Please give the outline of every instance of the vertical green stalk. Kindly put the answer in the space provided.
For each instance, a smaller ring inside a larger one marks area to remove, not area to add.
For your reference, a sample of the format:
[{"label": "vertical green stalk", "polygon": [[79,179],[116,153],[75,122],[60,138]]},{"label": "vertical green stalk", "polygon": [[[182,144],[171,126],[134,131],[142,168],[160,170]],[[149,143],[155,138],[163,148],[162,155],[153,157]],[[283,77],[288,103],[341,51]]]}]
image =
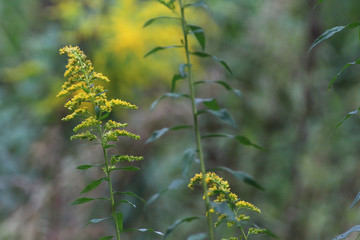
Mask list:
[{"label": "vertical green stalk", "polygon": [[105,170],[108,180],[109,189],[110,193],[111,203],[112,209],[112,213],[113,219],[115,223],[117,240],[120,240],[120,233],[118,220],[116,214],[116,209],[114,196],[113,191],[111,178],[110,173],[108,158],[105,146],[104,147],[105,142],[104,144],[101,128],[100,129],[101,141],[101,145],[102,145],[105,162]]},{"label": "vertical green stalk", "polygon": [[[197,109],[195,101],[195,97],[194,84],[192,77],[192,72],[191,65],[189,48],[188,43],[188,31],[186,22],[185,18],[184,5],[182,0],[179,0],[179,4],[181,12],[181,23],[184,40],[184,46],[186,57],[186,64],[188,71],[187,78],[189,85],[190,96],[192,107],[193,118],[194,124],[194,129],[198,153],[200,161],[201,171],[204,177],[206,173],[205,163],[203,155],[201,139],[198,120],[197,115]],[[206,212],[208,227],[210,240],[214,240],[214,233],[210,210],[210,202],[208,194],[208,190],[206,181],[204,180],[202,185],[205,198]]]}]

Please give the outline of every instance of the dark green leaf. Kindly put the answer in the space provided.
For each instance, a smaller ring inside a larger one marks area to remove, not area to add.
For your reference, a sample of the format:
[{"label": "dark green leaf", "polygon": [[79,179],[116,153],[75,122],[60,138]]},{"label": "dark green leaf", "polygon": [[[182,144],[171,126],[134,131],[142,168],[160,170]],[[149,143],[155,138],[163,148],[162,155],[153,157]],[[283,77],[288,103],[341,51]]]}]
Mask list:
[{"label": "dark green leaf", "polygon": [[187,25],[187,26],[189,29],[195,36],[201,47],[203,51],[205,50],[205,46],[206,42],[204,33],[203,29],[199,26],[193,25]]},{"label": "dark green leaf", "polygon": [[151,50],[146,54],[144,55],[144,59],[145,58],[150,55],[158,51],[162,50],[176,48],[180,48],[184,46],[182,45],[172,45],[170,46],[160,47],[156,47]]},{"label": "dark green leaf", "polygon": [[108,240],[113,238],[115,236],[106,236],[99,239],[100,240]]},{"label": "dark green leaf", "polygon": [[145,203],[146,201],[142,198],[136,194],[132,192],[126,191],[128,192],[115,191],[114,194],[122,194],[132,196],[140,200]]},{"label": "dark green leaf", "polygon": [[350,28],[354,28],[360,25],[360,22],[354,22],[352,23],[351,23],[346,26],[337,26],[330,29],[328,29],[321,35],[317,38],[311,46],[308,52],[309,52],[318,44],[327,39],[328,39],[337,33],[343,30],[343,29]]},{"label": "dark green leaf", "polygon": [[90,168],[95,167],[103,166],[103,164],[99,164],[95,165],[81,165],[76,168],[77,169],[81,170],[85,170]]},{"label": "dark green leaf", "polygon": [[177,20],[181,20],[181,18],[174,17],[162,16],[161,17],[157,17],[150,19],[146,22],[145,23],[143,26],[144,29],[146,27],[157,21],[165,19]]},{"label": "dark green leaf", "polygon": [[205,105],[207,107],[212,110],[220,110],[220,107],[217,102],[216,99],[212,98],[205,99],[201,99],[197,98],[196,100],[195,98],[195,103],[197,104],[201,103]]},{"label": "dark green leaf", "polygon": [[226,89],[233,92],[240,98],[242,98],[242,94],[240,90],[232,88],[231,86],[224,81],[212,81],[206,80],[208,81],[198,81],[194,83],[196,84],[213,83],[221,85]]},{"label": "dark green leaf", "polygon": [[119,225],[119,229],[121,233],[123,230],[123,214],[120,212],[116,212],[116,218]]},{"label": "dark green leaf", "polygon": [[172,98],[176,98],[174,99],[185,97],[185,98],[189,98],[190,96],[188,94],[174,93],[167,93],[163,95],[156,100],[152,103],[150,109],[153,110],[161,100],[162,100],[169,97]]},{"label": "dark green leaf", "polygon": [[217,170],[225,171],[229,173],[238,179],[243,181],[248,184],[259,189],[264,190],[264,189],[261,185],[256,182],[254,178],[250,175],[241,171],[235,171],[229,168],[225,167],[218,167],[210,169],[210,171]]},{"label": "dark green leaf", "polygon": [[109,219],[112,219],[112,217],[106,217],[108,218],[93,219],[92,219],[84,226],[88,226],[87,225],[92,223],[95,224],[96,224]]},{"label": "dark green leaf", "polygon": [[151,136],[147,139],[145,143],[148,143],[153,141],[159,138],[169,131],[174,131],[184,129],[192,128],[192,126],[186,125],[178,125],[180,126],[176,126],[169,128],[163,128],[159,130],[153,132]]},{"label": "dark green leaf", "polygon": [[83,198],[79,198],[72,202],[71,205],[74,205],[81,204],[95,200],[96,199],[92,198],[82,197]]},{"label": "dark green leaf", "polygon": [[168,228],[163,238],[164,239],[166,239],[176,227],[185,222],[190,222],[194,220],[198,219],[200,218],[196,216],[194,217],[189,217],[181,219],[179,219],[173,224]]},{"label": "dark green leaf", "polygon": [[349,208],[349,209],[353,207],[360,199],[360,192],[359,192],[353,201],[350,207]]},{"label": "dark green leaf", "polygon": [[183,79],[180,74],[175,74],[172,79],[171,92],[172,93],[174,92],[176,87],[176,83],[178,80],[182,80]]},{"label": "dark green leaf", "polygon": [[103,120],[107,118],[109,116],[110,112],[106,112],[105,114],[101,115],[99,120]]},{"label": "dark green leaf", "polygon": [[99,119],[100,112],[101,112],[99,107],[97,106],[95,106],[94,111],[95,109],[96,118]]},{"label": "dark green leaf", "polygon": [[131,228],[127,229],[123,229],[123,231],[133,231],[148,232],[153,232],[159,235],[163,236],[164,234],[162,232],[154,230],[155,229],[150,229],[142,228],[138,229],[134,228]]},{"label": "dark green leaf", "polygon": [[360,225],[356,225],[354,226],[346,232],[334,238],[333,240],[339,240],[344,239],[348,236],[353,232],[360,232]]},{"label": "dark green leaf", "polygon": [[178,188],[184,184],[184,180],[182,179],[176,179],[172,181],[168,188],[170,190],[178,189]]},{"label": "dark green leaf", "polygon": [[105,147],[103,148],[108,149],[109,148],[116,147],[116,145],[105,145]]},{"label": "dark green leaf", "polygon": [[151,197],[147,201],[144,208],[146,208],[155,201],[163,194],[170,190],[173,190],[179,188],[182,184],[183,186],[184,180],[180,179],[175,179],[170,183],[169,187],[166,188],[162,190],[158,193],[155,194]]},{"label": "dark green leaf", "polygon": [[265,150],[262,147],[256,144],[252,143],[249,139],[244,136],[239,135],[221,134],[208,134],[201,137],[203,138],[220,137],[224,137],[237,140],[239,142],[244,145],[251,146],[256,148],[260,150]]},{"label": "dark green leaf", "polygon": [[119,205],[124,203],[128,204],[133,207],[136,208],[136,205],[133,203],[127,200],[121,200],[116,202],[115,201],[115,205]]},{"label": "dark green leaf", "polygon": [[350,62],[344,65],[340,72],[339,71],[331,81],[328,87],[328,89],[330,89],[336,80],[342,73],[345,70],[350,66],[352,65],[359,64],[360,64],[360,58],[358,59],[354,62]]},{"label": "dark green leaf", "polygon": [[204,240],[208,238],[208,234],[206,233],[199,233],[192,235],[187,238],[187,240]]},{"label": "dark green leaf", "polygon": [[220,63],[231,75],[232,73],[232,72],[230,68],[225,61],[217,57],[207,53],[203,52],[192,52],[190,53],[196,56],[205,58],[209,57]]},{"label": "dark green leaf", "polygon": [[237,129],[237,126],[231,115],[226,109],[214,110],[206,109],[208,110],[204,110],[198,111],[198,114],[207,113],[209,113],[213,115],[231,126]]},{"label": "dark green leaf", "polygon": [[88,192],[92,190],[98,186],[104,181],[107,181],[107,178],[105,177],[94,181],[87,185],[81,193],[85,193]]},{"label": "dark green leaf", "polygon": [[194,3],[188,4],[187,3],[184,7],[184,8],[191,7],[201,7],[208,11],[209,12],[211,12],[209,6],[203,1],[199,1]]},{"label": "dark green leaf", "polygon": [[335,129],[342,125],[344,121],[348,119],[350,117],[354,115],[358,114],[358,113],[360,109],[359,107],[358,109],[357,109],[353,111],[348,113],[337,125]]}]

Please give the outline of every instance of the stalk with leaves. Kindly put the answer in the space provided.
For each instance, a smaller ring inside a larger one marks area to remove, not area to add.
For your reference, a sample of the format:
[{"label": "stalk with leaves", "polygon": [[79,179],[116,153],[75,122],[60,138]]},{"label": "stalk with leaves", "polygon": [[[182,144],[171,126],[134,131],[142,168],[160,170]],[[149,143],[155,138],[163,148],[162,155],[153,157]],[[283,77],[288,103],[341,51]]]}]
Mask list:
[{"label": "stalk with leaves", "polygon": [[[196,146],[195,151],[185,151],[186,158],[190,158],[183,170],[183,177],[186,178],[189,166],[195,158],[199,159],[200,167],[200,175],[204,177],[207,173],[206,163],[204,156],[202,138],[211,138],[224,137],[237,140],[239,143],[261,149],[261,147],[253,143],[245,136],[216,133],[209,133],[202,136],[200,130],[199,116],[202,114],[208,114],[212,115],[236,129],[236,124],[231,115],[225,108],[220,108],[220,106],[215,98],[196,98],[196,89],[199,85],[206,84],[215,84],[219,85],[241,97],[241,92],[233,88],[225,81],[194,81],[192,66],[192,56],[203,58],[211,58],[221,64],[229,74],[233,74],[227,63],[223,60],[206,52],[205,51],[206,40],[203,28],[188,22],[186,16],[187,9],[197,7],[209,8],[204,1],[194,2],[189,3],[185,0],[156,0],[160,3],[168,8],[173,15],[171,16],[162,16],[153,18],[147,21],[143,26],[146,27],[159,21],[164,21],[169,20],[179,24],[182,34],[181,45],[161,46],[155,47],[144,56],[146,57],[161,50],[177,48],[183,48],[186,62],[179,64],[179,73],[174,75],[171,86],[171,91],[158,98],[151,106],[152,110],[162,100],[166,98],[189,98],[192,111],[193,125],[189,126],[185,125],[177,126],[169,128],[165,128],[155,131],[146,142],[151,142],[159,138],[167,132],[188,128],[192,128]],[[206,236],[202,235],[206,239],[214,240],[215,238],[212,216],[214,212],[210,198],[211,194],[207,181],[199,181],[202,187],[204,201],[205,205],[208,233]],[[218,167],[213,170],[224,171],[258,188],[263,189],[250,175],[239,171],[235,171],[225,167]],[[186,80],[188,88],[188,93],[175,93],[176,85],[179,80]],[[194,36],[202,51],[194,51],[190,49],[189,40],[190,36]],[[179,220],[175,223],[188,222],[197,219],[196,217],[192,217]],[[167,233],[173,230],[174,225],[168,229]],[[204,105],[200,109],[199,105]]]},{"label": "stalk with leaves", "polygon": [[[128,123],[119,123],[108,118],[114,107],[118,106],[129,109],[137,109],[137,106],[119,99],[108,99],[106,94],[107,92],[99,82],[109,82],[109,79],[102,74],[94,71],[92,64],[78,47],[67,46],[59,50],[61,54],[67,54],[68,58],[67,70],[64,75],[67,79],[63,85],[61,90],[56,97],[70,96],[64,106],[72,112],[61,120],[68,121],[78,117],[84,120],[73,129],[75,133],[70,140],[78,139],[96,142],[101,146],[104,158],[102,163],[94,164],[86,164],[78,166],[77,169],[83,170],[95,167],[101,167],[105,176],[99,179],[93,181],[84,188],[81,194],[89,192],[97,187],[103,182],[107,182],[109,190],[109,197],[92,198],[86,197],[82,197],[72,202],[73,205],[86,203],[95,200],[105,200],[110,201],[111,209],[111,217],[92,219],[87,223],[99,223],[105,220],[112,219],[115,225],[116,239],[120,240],[123,229],[123,213],[118,209],[118,205],[125,203],[132,205],[134,204],[126,200],[116,200],[115,195],[129,195],[143,200],[132,192],[123,192],[115,191],[113,185],[111,176],[114,171],[119,170],[133,171],[139,168],[132,166],[121,166],[121,163],[139,161],[144,158],[140,156],[122,155],[108,155],[108,149],[117,147],[113,143],[119,141],[119,137],[127,137],[137,140],[141,137],[123,129]],[[111,239],[115,236],[106,236],[99,239]]]}]

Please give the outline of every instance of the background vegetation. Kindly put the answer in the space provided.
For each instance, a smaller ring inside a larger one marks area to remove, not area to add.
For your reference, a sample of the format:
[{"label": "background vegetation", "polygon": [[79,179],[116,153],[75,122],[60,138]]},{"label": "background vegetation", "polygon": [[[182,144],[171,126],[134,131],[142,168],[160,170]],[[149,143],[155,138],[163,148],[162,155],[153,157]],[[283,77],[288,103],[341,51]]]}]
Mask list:
[{"label": "background vegetation", "polygon": [[[143,144],[155,129],[191,121],[188,108],[179,100],[165,100],[154,111],[150,111],[150,103],[170,89],[170,81],[183,57],[181,52],[167,51],[144,59],[143,55],[154,46],[172,44],[180,39],[180,31],[171,24],[159,24],[143,30],[142,26],[147,19],[161,15],[166,9],[154,1],[126,0],[30,0],[26,1],[0,1],[0,167],[0,239],[60,239],[94,239],[112,227],[103,223],[82,229],[89,216],[100,214],[95,205],[69,206],[92,176],[99,174],[96,170],[80,175],[74,167],[102,155],[99,149],[69,141],[73,125],[59,121],[67,112],[62,106],[64,101],[54,98],[62,85],[66,60],[58,55],[58,49],[68,44],[79,45],[93,62],[96,69],[111,79],[111,94],[140,106],[137,112],[116,112],[115,118],[129,122],[129,129],[143,137],[140,144],[124,143],[121,147],[131,154],[144,156],[140,172],[120,175],[115,184],[120,188],[131,190],[146,199],[169,186],[174,177],[181,177],[182,152],[192,140],[192,134],[185,132],[174,132],[154,143]],[[360,5],[355,1],[327,0],[314,9],[315,1],[277,0],[273,1],[253,0],[208,1],[212,13],[191,14],[190,19],[204,27],[207,38],[207,51],[226,60],[235,73],[230,77],[221,67],[207,60],[194,63],[196,79],[227,80],[242,91],[242,100],[213,85],[206,90],[223,101],[240,127],[238,132],[267,149],[262,152],[224,139],[206,140],[205,151],[211,166],[225,165],[252,174],[266,190],[260,191],[230,178],[234,192],[260,207],[263,213],[257,221],[274,232],[283,239],[331,239],[360,221],[359,207],[346,211],[360,188],[358,179],[359,165],[359,117],[353,117],[335,131],[336,124],[348,113],[360,106],[358,67],[350,67],[339,78],[330,91],[326,90],[329,82],[345,63],[356,60],[359,55],[358,30],[346,30],[307,53],[313,41],[326,29],[358,20]],[[185,188],[168,191],[146,208],[139,202],[137,209],[125,208],[125,226],[154,228],[163,231],[178,218],[195,215],[190,210],[198,205],[202,208],[201,198]],[[197,224],[185,225],[174,231],[171,239],[184,239],[197,228]],[[157,239],[152,233],[130,233],[128,239]],[[213,130],[219,127],[216,120],[203,119],[203,127]]]}]

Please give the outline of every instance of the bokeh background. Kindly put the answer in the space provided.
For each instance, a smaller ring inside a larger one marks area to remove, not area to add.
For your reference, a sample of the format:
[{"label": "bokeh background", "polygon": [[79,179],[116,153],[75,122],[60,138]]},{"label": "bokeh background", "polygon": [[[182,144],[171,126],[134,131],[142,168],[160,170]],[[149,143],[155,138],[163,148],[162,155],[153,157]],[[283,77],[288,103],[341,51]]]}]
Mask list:
[{"label": "bokeh background", "polygon": [[[96,70],[109,77],[113,81],[107,86],[111,95],[132,102],[140,107],[137,111],[118,111],[112,116],[120,121],[129,123],[128,129],[142,136],[141,142],[122,142],[117,151],[129,154],[144,155],[144,161],[139,164],[141,171],[115,175],[117,189],[125,191],[131,190],[147,200],[170,185],[176,179],[182,179],[183,152],[193,145],[193,135],[188,131],[169,133],[154,143],[144,144],[154,130],[191,122],[190,109],[183,100],[164,100],[151,112],[150,105],[157,98],[170,90],[172,76],[184,60],[183,51],[164,51],[144,59],[143,55],[153,47],[178,44],[180,40],[180,30],[175,23],[161,23],[142,29],[143,23],[150,18],[168,14],[167,9],[154,0],[0,0],[0,236],[2,240],[30,240],[97,239],[113,230],[110,222],[83,227],[90,218],[106,217],[108,206],[101,202],[70,206],[85,185],[101,175],[98,170],[80,171],[75,169],[79,164],[101,161],[100,149],[80,142],[69,142],[74,123],[59,121],[68,111],[62,107],[66,99],[55,98],[62,84],[66,58],[58,55],[58,49],[68,44],[79,45],[93,62]],[[325,29],[359,20],[360,5],[357,0],[327,0],[314,9],[316,1],[278,0],[205,0],[212,10],[194,9],[188,16],[191,23],[203,26],[207,39],[207,51],[225,60],[233,70],[233,75],[228,75],[220,65],[209,60],[194,59],[195,79],[200,80],[224,80],[242,92],[241,99],[220,87],[206,86],[199,87],[199,96],[216,96],[220,104],[230,110],[240,130],[234,130],[211,118],[201,118],[202,132],[221,132],[244,135],[267,150],[262,151],[223,139],[204,140],[208,167],[225,166],[251,174],[266,190],[261,191],[223,174],[231,183],[233,191],[242,198],[259,206],[263,213],[254,217],[259,224],[270,229],[283,240],[330,239],[360,222],[359,207],[347,210],[360,188],[358,173],[360,169],[359,159],[360,123],[358,115],[349,119],[335,131],[336,124],[349,112],[360,107],[359,67],[353,66],[341,75],[331,90],[327,90],[329,82],[345,63],[356,60],[360,55],[358,30],[346,30],[308,52],[310,45]],[[184,184],[170,190],[145,208],[142,202],[132,199],[138,208],[122,207],[125,214],[125,227],[151,228],[163,231],[179,218],[202,214],[203,205],[200,191],[191,192]],[[189,235],[206,230],[201,222],[180,225],[169,239],[186,239]],[[153,233],[127,233],[124,239],[161,239]],[[87,196],[98,196],[107,194],[105,185]],[[184,91],[187,87],[180,84],[177,90]],[[194,165],[192,174],[199,166]],[[198,48],[193,38],[193,47]]]}]

